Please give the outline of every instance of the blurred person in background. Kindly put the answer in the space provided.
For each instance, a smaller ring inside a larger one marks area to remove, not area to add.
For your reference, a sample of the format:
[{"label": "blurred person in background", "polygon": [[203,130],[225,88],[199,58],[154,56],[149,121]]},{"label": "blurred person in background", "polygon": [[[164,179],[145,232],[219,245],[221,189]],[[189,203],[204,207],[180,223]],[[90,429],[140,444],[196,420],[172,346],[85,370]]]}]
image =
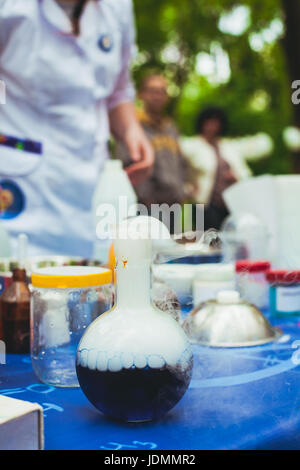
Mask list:
[{"label": "blurred person in background", "polygon": [[222,194],[225,190],[238,181],[249,177],[253,174],[246,161],[254,161],[269,156],[273,148],[272,139],[267,135],[262,133],[248,137],[231,139],[223,137],[227,132],[228,122],[226,114],[220,107],[208,107],[199,113],[196,123],[196,137],[181,138],[181,147],[184,153],[199,172],[196,200],[200,204],[205,204],[204,220],[205,230],[212,228],[219,230],[228,213]]},{"label": "blurred person in background", "polygon": [[128,175],[135,185],[150,176],[153,162],[153,151],[137,119],[133,101],[135,95],[129,72],[129,65],[135,50],[134,18],[131,0],[0,0],[0,79],[6,84],[6,104],[0,106],[0,198],[1,206],[0,219],[12,238],[15,250],[18,233],[24,232],[28,235],[30,244],[29,255],[60,254],[90,258],[93,251],[94,232],[91,205],[93,193],[101,171],[108,154],[108,141],[110,132],[123,142],[128,150],[129,160]]},{"label": "blurred person in background", "polygon": [[[143,204],[150,209],[152,204],[167,204],[171,206],[176,203],[181,204],[192,198],[194,189],[192,180],[194,172],[192,166],[182,153],[179,144],[179,133],[172,119],[166,115],[166,108],[169,101],[168,86],[168,82],[164,76],[157,74],[149,74],[142,81],[139,91],[139,97],[144,108],[137,110],[138,117],[139,121],[154,149],[155,157],[153,172],[150,178],[146,180],[141,184],[133,185],[138,198],[138,202]],[[116,146],[115,153],[116,157],[122,160],[125,167],[130,164],[130,156],[127,150],[122,143],[118,142]]]}]

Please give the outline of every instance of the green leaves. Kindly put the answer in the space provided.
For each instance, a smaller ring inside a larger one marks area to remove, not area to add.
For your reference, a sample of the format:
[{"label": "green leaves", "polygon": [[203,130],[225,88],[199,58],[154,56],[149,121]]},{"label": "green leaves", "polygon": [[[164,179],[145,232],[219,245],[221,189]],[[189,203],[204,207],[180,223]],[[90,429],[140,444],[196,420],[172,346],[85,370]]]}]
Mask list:
[{"label": "green leaves", "polygon": [[[271,171],[278,172],[290,171],[290,159],[281,157],[288,154],[282,142],[282,130],[292,122],[292,112],[290,96],[290,84],[285,57],[286,52],[282,48],[278,31],[284,20],[284,13],[281,0],[144,0],[135,0],[139,48],[144,60],[134,68],[134,75],[137,80],[150,68],[158,69],[168,76],[173,85],[172,90],[173,99],[169,109],[177,120],[183,133],[192,134],[195,117],[199,110],[207,104],[217,104],[223,106],[229,113],[231,135],[241,135],[263,131],[268,132],[276,142]],[[217,44],[228,55],[231,73],[228,83],[219,83],[207,75],[199,75],[196,67],[200,52],[211,54],[212,44]],[[249,16],[246,26],[239,28],[239,14],[232,15],[238,7],[240,11],[240,21],[244,21],[241,14],[247,10],[241,7],[249,7]],[[220,27],[220,19],[229,16],[225,33]],[[242,30],[240,34],[231,34],[228,30],[231,20],[236,23],[231,26],[236,31]],[[270,165],[270,159],[265,165]]]}]

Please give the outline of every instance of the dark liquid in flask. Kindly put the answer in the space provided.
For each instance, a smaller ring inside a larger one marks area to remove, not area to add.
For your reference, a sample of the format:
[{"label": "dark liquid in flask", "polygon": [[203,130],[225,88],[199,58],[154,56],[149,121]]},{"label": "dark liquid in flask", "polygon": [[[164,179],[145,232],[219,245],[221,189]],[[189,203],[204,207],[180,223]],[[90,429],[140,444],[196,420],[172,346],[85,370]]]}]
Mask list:
[{"label": "dark liquid in flask", "polygon": [[189,367],[184,372],[178,368],[172,368],[167,366],[160,369],[153,369],[148,366],[142,370],[135,367],[128,369],[122,369],[117,372],[92,370],[77,364],[77,373],[80,385],[86,396],[95,407],[106,415],[119,420],[128,421],[145,421],[155,419],[160,417],[172,408],[181,399],[189,385],[191,379],[192,367],[192,358]]}]

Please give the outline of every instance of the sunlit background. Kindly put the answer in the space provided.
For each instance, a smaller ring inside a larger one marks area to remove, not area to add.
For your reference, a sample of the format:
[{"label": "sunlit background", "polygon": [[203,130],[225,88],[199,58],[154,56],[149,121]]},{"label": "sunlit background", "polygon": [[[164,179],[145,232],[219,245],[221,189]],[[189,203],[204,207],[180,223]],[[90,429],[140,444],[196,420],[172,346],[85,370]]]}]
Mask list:
[{"label": "sunlit background", "polygon": [[225,108],[229,115],[230,126],[229,131],[231,136],[252,134],[263,131],[272,136],[275,145],[272,158],[251,165],[255,174],[268,173],[289,173],[295,169],[295,159],[285,145],[283,139],[283,130],[288,126],[297,124],[298,109],[294,114],[291,99],[292,91],[291,86],[292,80],[297,78],[289,74],[290,64],[300,47],[286,40],[288,30],[291,36],[299,34],[291,28],[290,19],[296,13],[289,10],[290,6],[297,9],[300,18],[300,2],[289,2],[285,0],[249,0],[242,2],[231,0],[159,0],[135,0],[139,50],[133,69],[136,82],[140,80],[143,74],[149,70],[161,70],[169,77],[172,100],[169,111],[176,120],[183,134],[190,135],[194,133],[195,116],[201,108],[208,104],[216,104]]}]

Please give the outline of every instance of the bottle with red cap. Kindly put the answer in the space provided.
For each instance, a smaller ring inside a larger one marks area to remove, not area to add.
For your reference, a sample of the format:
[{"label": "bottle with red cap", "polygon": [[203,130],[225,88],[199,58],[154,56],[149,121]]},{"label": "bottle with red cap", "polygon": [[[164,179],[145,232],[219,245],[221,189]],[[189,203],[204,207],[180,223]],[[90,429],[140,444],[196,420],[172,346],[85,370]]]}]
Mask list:
[{"label": "bottle with red cap", "polygon": [[271,269],[266,274],[266,279],[270,286],[269,292],[270,304],[270,310],[272,314],[277,316],[296,315],[300,315],[300,270],[279,270]]},{"label": "bottle with red cap", "polygon": [[268,293],[269,287],[266,278],[267,271],[270,270],[271,266],[270,262],[265,260],[242,260],[236,262],[236,286],[242,298],[253,304],[260,309],[267,309],[269,305],[269,298]]}]

